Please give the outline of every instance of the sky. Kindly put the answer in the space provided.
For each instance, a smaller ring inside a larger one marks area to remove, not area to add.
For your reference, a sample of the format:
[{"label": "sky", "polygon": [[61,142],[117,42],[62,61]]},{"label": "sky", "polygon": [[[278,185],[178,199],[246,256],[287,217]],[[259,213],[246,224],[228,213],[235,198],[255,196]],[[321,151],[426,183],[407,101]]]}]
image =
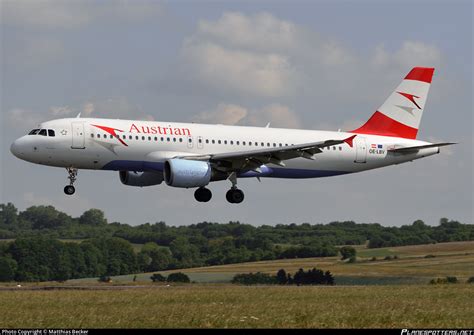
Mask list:
[{"label": "sky", "polygon": [[[0,203],[12,202],[21,210],[34,205],[51,205],[75,217],[90,208],[100,208],[109,220],[132,224],[163,221],[170,225],[187,225],[203,221],[219,222],[238,221],[254,225],[270,225],[308,222],[312,224],[343,220],[379,223],[386,226],[401,226],[419,219],[436,226],[442,217],[473,224],[473,5],[470,1],[159,1],[50,1],[2,0],[1,5]],[[436,70],[418,135],[421,140],[459,142],[456,146],[444,148],[440,154],[405,164],[350,175],[306,180],[266,179],[241,179],[238,186],[247,194],[241,205],[228,204],[224,195],[231,184],[227,181],[212,183],[213,199],[208,203],[196,203],[191,190],[171,188],[166,185],[138,188],[121,185],[118,172],[79,170],[75,196],[64,196],[63,187],[68,183],[65,169],[35,165],[15,158],[9,151],[10,144],[42,121],[78,115],[97,117],[265,126],[269,122],[276,127],[325,130],[352,129],[366,121],[414,66],[434,66]]]}]

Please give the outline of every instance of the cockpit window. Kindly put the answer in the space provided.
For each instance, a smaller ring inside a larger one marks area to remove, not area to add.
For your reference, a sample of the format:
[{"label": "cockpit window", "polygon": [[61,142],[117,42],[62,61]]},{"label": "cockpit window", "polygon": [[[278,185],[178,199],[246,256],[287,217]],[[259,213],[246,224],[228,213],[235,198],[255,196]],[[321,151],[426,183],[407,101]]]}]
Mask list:
[{"label": "cockpit window", "polygon": [[41,129],[38,134],[42,136],[47,136],[46,131],[46,129]]},{"label": "cockpit window", "polygon": [[51,129],[48,129],[48,136],[53,137],[55,136],[55,131]]},{"label": "cockpit window", "polygon": [[41,130],[39,129],[34,129],[30,131],[28,135],[35,135]]}]

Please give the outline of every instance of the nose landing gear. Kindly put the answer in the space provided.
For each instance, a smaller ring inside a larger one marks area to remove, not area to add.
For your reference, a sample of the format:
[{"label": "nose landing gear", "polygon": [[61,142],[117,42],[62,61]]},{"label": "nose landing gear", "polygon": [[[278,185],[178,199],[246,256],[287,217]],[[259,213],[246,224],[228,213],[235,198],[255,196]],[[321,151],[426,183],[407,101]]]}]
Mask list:
[{"label": "nose landing gear", "polygon": [[72,168],[67,168],[67,171],[69,175],[68,178],[70,180],[70,184],[64,187],[64,193],[67,195],[73,195],[75,192],[75,188],[73,185],[77,178],[78,170],[75,168],[74,168],[70,167]]}]

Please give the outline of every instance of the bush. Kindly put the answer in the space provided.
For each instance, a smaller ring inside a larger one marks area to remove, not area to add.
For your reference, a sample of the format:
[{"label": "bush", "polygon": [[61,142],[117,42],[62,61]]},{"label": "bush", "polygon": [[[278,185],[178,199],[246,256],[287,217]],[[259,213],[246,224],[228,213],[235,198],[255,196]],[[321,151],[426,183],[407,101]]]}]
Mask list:
[{"label": "bush", "polygon": [[474,283],[474,277],[470,277],[469,279],[468,277],[467,283],[472,283],[470,284]]},{"label": "bush", "polygon": [[437,256],[430,254],[429,254],[424,257],[425,258],[434,258]]},{"label": "bush", "polygon": [[458,281],[457,277],[453,276],[447,276],[446,279],[448,283],[458,283]]},{"label": "bush", "polygon": [[356,258],[357,257],[353,256],[349,258],[348,263],[356,263]]},{"label": "bush", "polygon": [[345,246],[346,247],[342,247],[339,251],[342,257],[341,256],[341,260],[356,258],[356,251],[353,247]]},{"label": "bush", "polygon": [[370,259],[372,261],[376,261],[377,259],[375,256]]},{"label": "bush", "polygon": [[162,275],[158,273],[153,274],[150,278],[153,282],[165,282],[167,278]]},{"label": "bush", "polygon": [[257,272],[258,273],[241,274],[237,274],[233,277],[232,282],[232,283],[237,284],[247,285],[266,284],[276,284],[277,282],[277,278],[268,274]]},{"label": "bush", "polygon": [[444,278],[436,278],[431,280],[430,283],[431,284],[443,284],[454,283],[458,283],[458,281],[457,277],[453,276],[448,276]]},{"label": "bush", "polygon": [[171,282],[190,283],[190,278],[185,274],[181,272],[171,273],[167,278],[167,282]]},{"label": "bush", "polygon": [[113,281],[112,280],[110,276],[103,275],[99,277],[98,281],[101,282],[109,283]]},{"label": "bush", "polygon": [[391,256],[387,256],[383,259],[386,260],[392,260],[392,257]]}]

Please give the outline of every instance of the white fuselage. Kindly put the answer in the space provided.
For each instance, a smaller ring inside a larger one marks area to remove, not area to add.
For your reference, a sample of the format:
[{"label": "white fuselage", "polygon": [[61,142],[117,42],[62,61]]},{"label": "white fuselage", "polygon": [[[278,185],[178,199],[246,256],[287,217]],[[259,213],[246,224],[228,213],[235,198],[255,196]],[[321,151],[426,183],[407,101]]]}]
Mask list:
[{"label": "white fuselage", "polygon": [[[235,126],[164,122],[104,119],[92,118],[71,118],[44,122],[37,128],[50,130],[54,130],[54,136],[26,135],[16,140],[12,145],[11,150],[17,157],[30,162],[51,166],[84,169],[95,169],[129,171],[162,171],[164,162],[174,157],[195,155],[200,156],[213,154],[255,150],[323,141],[329,139],[340,140],[355,134],[342,132]],[[402,163],[438,153],[440,148],[435,147],[422,149],[410,154],[389,153],[388,148],[415,146],[430,144],[422,141],[393,137],[358,134],[355,138],[352,146],[345,143],[323,149],[321,153],[315,154],[312,160],[304,158],[296,158],[285,161],[285,166],[270,164],[263,165],[259,172],[249,171],[240,174],[239,177],[312,178],[352,173]]]}]

